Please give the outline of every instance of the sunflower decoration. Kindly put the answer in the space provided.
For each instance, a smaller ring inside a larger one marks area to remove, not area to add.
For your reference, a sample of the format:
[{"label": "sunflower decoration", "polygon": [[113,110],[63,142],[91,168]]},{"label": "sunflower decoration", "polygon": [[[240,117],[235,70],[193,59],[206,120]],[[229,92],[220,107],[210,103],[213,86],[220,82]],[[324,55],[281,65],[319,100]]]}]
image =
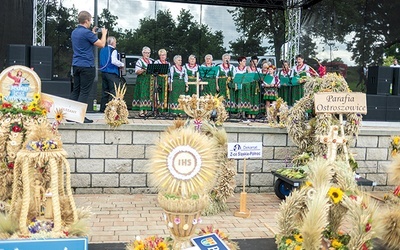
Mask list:
[{"label": "sunflower decoration", "polygon": [[394,136],[392,136],[390,142],[390,147],[389,147],[391,151],[391,155],[394,156],[400,153],[400,136],[398,135]]},{"label": "sunflower decoration", "polygon": [[110,93],[109,93],[113,98],[109,103],[108,101],[107,106],[105,110],[105,117],[106,123],[115,128],[120,126],[123,124],[129,124],[128,120],[129,112],[126,103],[124,99],[124,96],[126,92],[126,84],[122,85],[124,86],[118,85],[118,88],[114,82],[115,93],[117,93],[114,95]]},{"label": "sunflower decoration", "polygon": [[328,194],[334,204],[338,204],[343,198],[343,191],[339,188],[335,187],[331,187],[328,192]]},{"label": "sunflower decoration", "polygon": [[[280,250],[293,249],[369,249],[372,238],[379,237],[380,225],[378,215],[378,203],[362,192],[355,183],[354,174],[345,161],[329,161],[321,157],[319,157],[308,163],[309,169],[308,179],[300,189],[296,189],[281,203],[277,218],[279,231],[275,238]],[[390,239],[394,239],[399,234],[394,229],[394,224],[400,216],[386,216],[392,223],[387,223],[390,233]],[[351,226],[346,226],[346,233],[342,233],[344,222]],[[391,245],[397,244],[399,240],[392,240]]]},{"label": "sunflower decoration", "polygon": [[59,123],[61,123],[63,121],[64,117],[64,112],[61,108],[57,108],[59,109],[56,109],[55,114],[55,120]]}]

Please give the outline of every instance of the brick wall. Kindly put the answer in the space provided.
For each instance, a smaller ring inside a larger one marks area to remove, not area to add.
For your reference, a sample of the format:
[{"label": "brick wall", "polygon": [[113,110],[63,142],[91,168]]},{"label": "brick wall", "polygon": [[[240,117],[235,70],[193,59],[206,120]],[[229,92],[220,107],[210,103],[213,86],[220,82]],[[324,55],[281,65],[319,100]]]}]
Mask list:
[{"label": "brick wall", "polygon": [[[102,124],[65,124],[59,128],[63,142],[63,147],[67,151],[72,173],[72,185],[75,193],[154,193],[155,191],[149,184],[147,173],[148,152],[168,125],[162,124],[131,124],[122,126],[116,130]],[[287,136],[286,129],[272,128],[265,126],[250,126],[239,124],[228,124],[224,126],[228,134],[228,142],[263,142],[263,159],[246,159],[246,178],[245,183],[247,192],[265,192],[272,191],[274,178],[270,171],[289,165],[292,155],[296,152],[296,147]],[[362,128],[359,138],[354,141],[350,151],[356,153],[355,157],[359,165],[358,171],[360,175],[377,183],[376,189],[383,190],[391,189],[386,168],[391,162],[391,157],[388,148],[390,135],[400,134],[397,128]],[[237,192],[241,191],[243,180],[243,160],[236,161],[237,177]]]}]

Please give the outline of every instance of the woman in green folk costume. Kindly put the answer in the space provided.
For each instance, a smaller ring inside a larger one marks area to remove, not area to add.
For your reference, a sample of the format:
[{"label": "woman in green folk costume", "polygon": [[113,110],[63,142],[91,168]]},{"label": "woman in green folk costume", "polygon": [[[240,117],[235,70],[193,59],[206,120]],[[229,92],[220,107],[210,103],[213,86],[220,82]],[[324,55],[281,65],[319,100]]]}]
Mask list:
[{"label": "woman in green folk costume", "polygon": [[282,64],[282,68],[279,72],[278,75],[280,82],[280,87],[278,91],[278,95],[290,106],[292,106],[293,105],[291,97],[291,88],[292,88],[290,79],[291,71],[290,66],[289,68],[289,64],[285,59]]},{"label": "woman in green folk costume", "polygon": [[170,94],[168,100],[169,112],[176,114],[184,114],[183,110],[179,108],[178,100],[180,95],[186,95],[189,89],[188,82],[188,76],[185,67],[182,67],[182,58],[180,55],[176,55],[173,60],[175,65],[170,68],[170,75],[171,79],[169,92]]},{"label": "woman in green folk costume", "polygon": [[149,47],[145,46],[142,50],[142,57],[136,62],[135,69],[135,73],[137,74],[137,78],[136,83],[134,87],[134,95],[132,103],[132,110],[139,111],[139,116],[144,117],[147,113],[147,112],[152,110],[154,103],[154,80],[152,74],[146,74],[147,66],[152,63],[153,63],[153,59],[150,58],[151,51]]},{"label": "woman in green folk costume", "polygon": [[215,64],[213,62],[213,58],[211,54],[207,54],[205,57],[205,61],[200,67],[199,71],[201,71],[200,73],[200,77],[203,82],[209,83],[201,87],[202,91],[202,95],[209,94],[213,95],[214,96],[218,91],[219,93],[219,87],[217,84],[217,73],[218,73],[214,68]]},{"label": "woman in green folk costume", "polygon": [[265,77],[262,85],[263,89],[263,98],[265,102],[266,117],[268,113],[268,109],[274,101],[276,101],[278,97],[278,89],[280,85],[278,76],[275,73],[275,69],[276,69],[274,65],[270,65],[269,67],[268,65],[268,72]]},{"label": "woman in green folk costume", "polygon": [[[161,112],[167,112],[168,110],[168,102],[167,104],[168,98],[168,80],[169,80],[168,76],[168,72],[165,74],[158,74],[157,77],[157,82],[158,88],[157,92],[158,96],[158,111]],[[170,64],[167,60],[167,52],[165,49],[161,49],[158,51],[159,59],[154,62],[154,64],[167,64],[168,66],[168,70],[171,66]]]},{"label": "woman in green folk costume", "polygon": [[[188,77],[188,82],[195,82],[197,81],[198,69],[199,67],[197,63],[196,62],[196,58],[194,55],[190,55],[188,58],[188,63],[186,63],[184,67],[186,70]],[[189,90],[187,93],[187,95],[192,96],[192,95],[197,93],[196,90],[196,85],[194,84],[190,84],[189,86]]]},{"label": "woman in green folk costume", "polygon": [[230,92],[233,86],[233,77],[234,69],[235,67],[231,64],[230,63],[230,59],[231,59],[230,55],[226,53],[222,57],[222,59],[223,63],[219,65],[218,75],[218,79],[219,95],[224,97],[225,103],[226,108],[228,112],[233,110],[232,109],[232,103],[230,99]]},{"label": "woman in green folk costume", "polygon": [[302,55],[300,55],[300,54],[296,56],[296,64],[292,69],[291,76],[290,74],[292,86],[291,97],[291,101],[292,105],[294,105],[296,101],[302,98],[304,94],[304,92],[303,85],[305,81],[304,77],[310,76],[310,68],[308,65],[304,63],[304,59]]},{"label": "woman in green folk costume", "polygon": [[257,68],[258,62],[258,57],[256,56],[252,56],[251,59],[250,64],[247,69],[248,74],[249,73],[255,73],[256,75],[255,80],[251,82],[248,84],[249,90],[249,94],[250,110],[248,113],[248,118],[255,119],[256,115],[260,114],[260,106],[261,102],[260,97],[261,97],[259,80],[263,78],[261,74],[261,69]]},{"label": "woman in green folk costume", "polygon": [[[235,89],[237,90],[235,94],[236,106],[237,107],[236,112],[240,114],[243,122],[250,122],[250,121],[246,119],[246,115],[250,110],[250,105],[249,96],[250,94],[248,93],[249,89],[246,85],[250,84],[248,83],[242,83],[244,82],[239,80],[242,76],[242,75],[247,73],[246,61],[246,57],[243,56],[238,58],[238,62],[239,64],[236,68],[235,66],[234,75]],[[231,98],[233,101],[232,97],[231,95]]]}]

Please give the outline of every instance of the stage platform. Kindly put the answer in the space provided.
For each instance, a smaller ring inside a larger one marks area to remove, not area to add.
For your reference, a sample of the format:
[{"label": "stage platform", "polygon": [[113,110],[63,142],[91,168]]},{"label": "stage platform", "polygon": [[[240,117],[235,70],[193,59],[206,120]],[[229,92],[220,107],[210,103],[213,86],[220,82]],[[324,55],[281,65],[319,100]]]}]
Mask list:
[{"label": "stage platform", "polygon": [[[149,183],[147,167],[150,150],[165,129],[172,124],[174,120],[149,117],[148,119],[130,119],[128,124],[115,128],[108,127],[104,120],[104,113],[88,113],[87,117],[95,121],[90,124],[66,123],[60,125],[59,130],[62,136],[63,148],[67,151],[72,173],[72,186],[75,194],[127,194],[156,193]],[[283,167],[290,167],[292,158],[297,149],[287,134],[286,128],[279,128],[271,127],[266,123],[258,121],[249,123],[237,122],[226,122],[223,126],[227,133],[228,142],[262,142],[263,148],[263,156],[259,159],[250,159],[245,162],[247,170],[245,183],[248,193],[273,192],[274,188],[273,176],[272,172]],[[389,190],[393,188],[389,181],[386,169],[390,164],[392,160],[389,150],[390,136],[400,134],[400,122],[363,122],[358,138],[352,142],[350,149],[359,165],[358,172],[360,176],[376,183],[375,190]],[[239,188],[243,185],[243,160],[237,160],[235,165],[237,172],[236,182]],[[235,192],[241,192],[238,187]]]}]

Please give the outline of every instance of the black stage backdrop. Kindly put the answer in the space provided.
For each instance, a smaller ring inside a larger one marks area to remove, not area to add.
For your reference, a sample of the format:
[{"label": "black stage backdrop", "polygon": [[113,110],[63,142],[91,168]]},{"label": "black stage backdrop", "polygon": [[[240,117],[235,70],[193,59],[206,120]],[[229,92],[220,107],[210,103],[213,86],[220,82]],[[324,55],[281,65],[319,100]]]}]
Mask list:
[{"label": "black stage backdrop", "polygon": [[33,0],[1,0],[0,15],[0,67],[1,71],[6,67],[6,63],[7,53],[8,44],[21,44],[32,45],[33,27]]}]

